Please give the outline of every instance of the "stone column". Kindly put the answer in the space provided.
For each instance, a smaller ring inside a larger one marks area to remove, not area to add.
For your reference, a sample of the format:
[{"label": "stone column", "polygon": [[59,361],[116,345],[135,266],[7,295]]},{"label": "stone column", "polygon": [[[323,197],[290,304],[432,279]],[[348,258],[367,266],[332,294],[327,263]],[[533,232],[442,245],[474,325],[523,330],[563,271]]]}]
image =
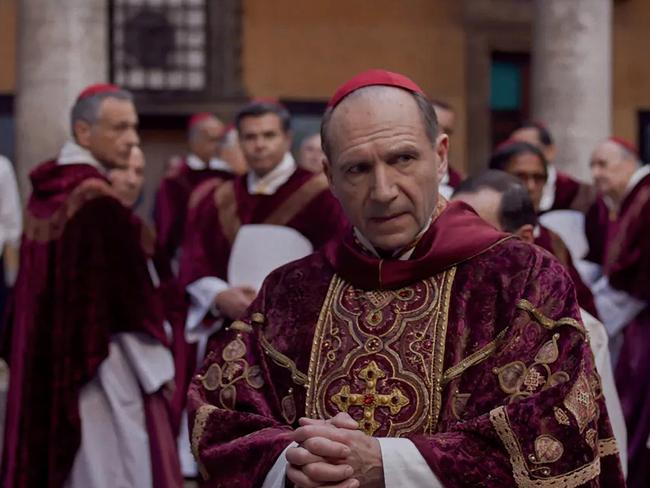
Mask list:
[{"label": "stone column", "polygon": [[612,0],[535,0],[533,35],[533,71],[532,82],[534,119],[542,121],[548,125],[555,138],[558,150],[557,163],[559,168],[581,179],[590,181],[589,161],[590,153],[598,142],[610,134],[612,109]]},{"label": "stone column", "polygon": [[45,159],[55,157],[70,133],[69,113],[77,92],[90,83],[107,81],[108,73],[108,0],[19,0],[18,5],[18,19],[16,127],[17,172],[24,199],[31,190],[27,175],[33,167]]}]

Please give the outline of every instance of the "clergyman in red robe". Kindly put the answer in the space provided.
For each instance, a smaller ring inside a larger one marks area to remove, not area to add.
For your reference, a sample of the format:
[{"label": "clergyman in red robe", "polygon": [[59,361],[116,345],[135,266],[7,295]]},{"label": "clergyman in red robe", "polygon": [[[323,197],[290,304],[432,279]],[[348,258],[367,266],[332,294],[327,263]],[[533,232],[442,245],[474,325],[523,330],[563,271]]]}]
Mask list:
[{"label": "clergyman in red robe", "polygon": [[[538,147],[526,142],[510,140],[501,144],[490,158],[489,165],[491,169],[503,170],[521,179],[528,191],[536,211],[540,214],[546,182],[549,176],[549,165],[543,152]],[[560,236],[549,229],[538,223],[534,230],[534,240],[536,244],[550,252],[567,268],[575,286],[579,305],[594,316],[598,316],[592,293],[575,267],[570,252]]]},{"label": "clergyman in red robe", "polygon": [[107,180],[108,169],[126,165],[134,146],[138,144],[137,117],[131,95],[113,85],[92,85],[80,94],[71,113],[74,140],[67,142],[56,159],[41,164],[31,174],[33,190],[27,206],[19,273],[10,304],[10,311],[2,349],[11,370],[6,419],[1,480],[2,487],[175,487],[182,483],[165,397],[168,382],[173,378],[173,362],[163,328],[162,307],[147,268],[147,258],[153,248],[153,236],[119,200]]},{"label": "clergyman in red robe", "polygon": [[628,485],[633,488],[647,487],[650,483],[650,377],[648,373],[650,365],[650,233],[647,229],[650,216],[650,167],[641,164],[638,154],[629,144],[624,144],[618,139],[608,139],[597,146],[592,155],[591,166],[595,184],[608,204],[611,217],[607,227],[607,238],[604,248],[603,277],[593,285],[597,307],[611,337],[623,339],[615,366],[616,381],[622,403],[628,431],[629,472]]},{"label": "clergyman in red robe", "polygon": [[199,186],[191,196],[185,239],[181,249],[179,280],[186,287],[191,303],[187,318],[186,330],[188,341],[196,346],[199,364],[202,360],[207,341],[227,323],[239,317],[251,303],[257,291],[249,286],[231,284],[228,270],[232,247],[241,230],[250,225],[261,224],[290,228],[306,239],[314,249],[320,248],[330,239],[342,232],[347,223],[339,204],[329,189],[325,175],[313,173],[297,166],[289,151],[291,145],[290,116],[286,108],[274,101],[254,101],[242,108],[235,118],[241,147],[250,169],[248,173],[221,184],[210,180]]},{"label": "clergyman in red robe", "polygon": [[[435,111],[438,122],[441,132],[445,134],[451,139],[455,130],[456,122],[456,114],[452,106],[446,102],[441,100],[433,100],[432,105]],[[439,187],[442,197],[449,198],[453,192],[460,184],[464,178],[460,171],[456,169],[449,163],[447,172],[441,179],[439,183]]]},{"label": "clergyman in red robe", "polygon": [[234,173],[230,165],[218,156],[222,139],[225,134],[224,124],[211,113],[198,113],[191,117],[188,126],[188,141],[190,152],[164,176],[156,196],[154,211],[154,220],[159,247],[168,260],[175,259],[178,248],[181,244],[186,222],[186,214],[191,193],[204,181],[215,178],[219,181],[226,181],[234,177]]},{"label": "clergyman in red robe", "polygon": [[526,142],[539,148],[543,153],[548,163],[548,176],[543,190],[543,194],[540,203],[540,212],[566,209],[577,210],[585,214],[597,199],[596,190],[593,186],[580,181],[576,179],[567,173],[558,170],[554,164],[557,152],[553,137],[545,124],[533,121],[524,123],[510,135],[510,139],[517,141]]},{"label": "clergyman in red robe", "polygon": [[446,170],[448,138],[438,130],[432,106],[415,83],[402,75],[374,69],[349,80],[332,97],[321,128],[330,184],[354,228],[316,253],[272,272],[243,320],[234,322],[211,352],[189,392],[193,447],[207,486],[284,486],[285,478],[299,486],[337,485],[342,487],[407,486],[455,487],[468,486],[624,486],[617,449],[572,283],[565,269],[545,252],[493,229],[463,203],[448,203],[438,198],[437,185]]}]

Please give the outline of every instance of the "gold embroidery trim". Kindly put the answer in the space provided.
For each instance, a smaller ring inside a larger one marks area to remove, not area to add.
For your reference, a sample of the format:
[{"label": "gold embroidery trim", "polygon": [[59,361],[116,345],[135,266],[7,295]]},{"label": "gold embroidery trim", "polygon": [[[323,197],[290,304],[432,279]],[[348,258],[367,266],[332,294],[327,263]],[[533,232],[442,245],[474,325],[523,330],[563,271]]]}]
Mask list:
[{"label": "gold embroidery trim", "polygon": [[493,354],[496,350],[499,344],[505,336],[509,328],[505,328],[490,342],[480,349],[471,354],[462,360],[457,364],[447,369],[444,373],[442,383],[444,385],[451,381],[459,376],[471,367],[480,363]]},{"label": "gold embroidery trim", "polygon": [[434,332],[435,347],[433,356],[432,375],[431,374],[433,391],[431,393],[433,399],[429,429],[429,433],[433,433],[435,427],[437,423],[441,408],[442,403],[443,375],[443,370],[445,353],[446,337],[448,325],[448,315],[451,298],[451,292],[456,272],[456,266],[445,272],[443,290],[444,294],[439,312],[442,318]]},{"label": "gold embroidery trim", "polygon": [[191,449],[198,466],[200,472],[204,480],[208,480],[209,476],[205,467],[200,459],[199,452],[199,445],[200,441],[203,436],[208,419],[211,414],[219,408],[212,405],[202,405],[197,411],[195,416],[191,439]]},{"label": "gold embroidery trim", "polygon": [[609,438],[603,439],[598,441],[598,452],[600,457],[604,457],[612,455],[615,455],[619,453],[617,442],[615,438]]},{"label": "gold embroidery trim", "polygon": [[[326,318],[332,307],[332,303],[334,296],[334,292],[338,286],[341,280],[336,274],[331,279],[325,299],[321,308],[315,329],[308,370],[308,378],[314,378],[319,357],[317,343],[317,338],[321,337]],[[306,398],[305,415],[309,416],[312,411],[312,389],[314,386],[307,380],[306,387]]]},{"label": "gold embroidery trim", "polygon": [[268,217],[265,219],[264,223],[274,225],[286,225],[317,196],[328,188],[328,183],[327,178],[324,174],[320,174],[311,178],[306,182],[296,191]]},{"label": "gold embroidery trim", "polygon": [[541,479],[531,477],[521,448],[510,426],[505,407],[501,406],[490,411],[490,421],[506,449],[508,453],[513,470],[513,476],[517,486],[523,488],[576,488],[597,477],[600,473],[600,457],[596,457],[593,461],[571,472],[561,475]]},{"label": "gold embroidery trim", "polygon": [[275,349],[262,333],[260,335],[260,343],[266,354],[272,359],[274,363],[283,368],[290,370],[292,379],[296,385],[303,386],[308,383],[308,378],[306,374],[299,371],[294,361],[289,358]]},{"label": "gold embroidery trim", "polygon": [[569,317],[561,318],[557,320],[553,320],[545,315],[530,302],[525,299],[520,299],[516,307],[527,312],[541,325],[545,328],[551,330],[563,325],[568,325],[578,330],[582,335],[586,337],[586,331],[583,325],[578,321]]},{"label": "gold embroidery trim", "polygon": [[214,193],[214,199],[218,212],[220,224],[224,235],[231,244],[233,243],[241,224],[237,211],[238,211],[233,181],[231,180],[218,186]]}]

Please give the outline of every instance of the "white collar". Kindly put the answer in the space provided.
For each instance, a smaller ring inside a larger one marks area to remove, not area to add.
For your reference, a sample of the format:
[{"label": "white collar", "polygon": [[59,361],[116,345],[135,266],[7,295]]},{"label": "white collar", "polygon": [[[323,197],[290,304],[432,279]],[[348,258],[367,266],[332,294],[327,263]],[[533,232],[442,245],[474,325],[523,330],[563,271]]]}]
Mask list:
[{"label": "white collar", "polygon": [[262,177],[258,177],[253,171],[249,171],[247,175],[247,187],[249,194],[253,195],[257,194],[266,195],[272,195],[276,193],[279,188],[289,180],[297,168],[294,158],[288,151],[280,163],[271,171]]},{"label": "white collar", "polygon": [[618,204],[609,196],[605,195],[603,199],[610,211],[616,213],[620,210],[620,206],[625,199],[634,189],[638,184],[646,175],[650,174],[650,165],[641,165],[633,174],[627,184],[623,195]]},{"label": "white collar", "polygon": [[[378,258],[381,258],[375,247],[372,244],[355,226],[353,229],[355,236],[364,248]],[[415,249],[415,245],[407,251],[401,254],[400,255],[401,250],[394,251],[392,256],[398,256],[396,260],[404,261],[410,259]],[[426,226],[419,232],[414,240],[414,242],[418,240],[429,228],[432,222],[432,216],[429,220]]]},{"label": "white collar", "polygon": [[90,151],[71,140],[68,140],[63,146],[57,159],[57,164],[61,165],[80,164],[87,164],[96,168],[101,173],[104,175],[107,173],[107,169],[94,157]]},{"label": "white collar", "polygon": [[554,203],[556,191],[557,171],[554,165],[549,163],[547,166],[547,180],[543,188],[542,196],[540,202],[540,211],[547,211],[551,209]]},{"label": "white collar", "polygon": [[201,159],[193,153],[189,153],[186,159],[186,164],[190,169],[199,171],[200,170],[210,169],[211,170],[219,170],[228,172],[232,172],[232,169],[228,163],[216,157],[211,158],[208,164],[207,164]]},{"label": "white collar", "polygon": [[623,198],[627,197],[634,189],[642,179],[650,173],[650,165],[641,165],[641,167],[636,170],[631,177],[626,187]]}]

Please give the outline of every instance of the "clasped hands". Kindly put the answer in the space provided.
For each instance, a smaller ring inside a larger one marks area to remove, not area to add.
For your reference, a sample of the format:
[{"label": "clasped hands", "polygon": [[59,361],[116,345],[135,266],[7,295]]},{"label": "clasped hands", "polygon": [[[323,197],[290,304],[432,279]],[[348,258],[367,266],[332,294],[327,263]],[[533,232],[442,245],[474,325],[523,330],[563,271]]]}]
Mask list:
[{"label": "clasped hands", "polygon": [[330,488],[384,488],[383,469],[380,446],[378,440],[359,431],[357,422],[346,413],[340,413],[330,420],[299,419],[300,427],[289,436],[299,446],[287,449],[286,458],[288,462],[286,476],[296,487],[303,488],[325,487]]}]

